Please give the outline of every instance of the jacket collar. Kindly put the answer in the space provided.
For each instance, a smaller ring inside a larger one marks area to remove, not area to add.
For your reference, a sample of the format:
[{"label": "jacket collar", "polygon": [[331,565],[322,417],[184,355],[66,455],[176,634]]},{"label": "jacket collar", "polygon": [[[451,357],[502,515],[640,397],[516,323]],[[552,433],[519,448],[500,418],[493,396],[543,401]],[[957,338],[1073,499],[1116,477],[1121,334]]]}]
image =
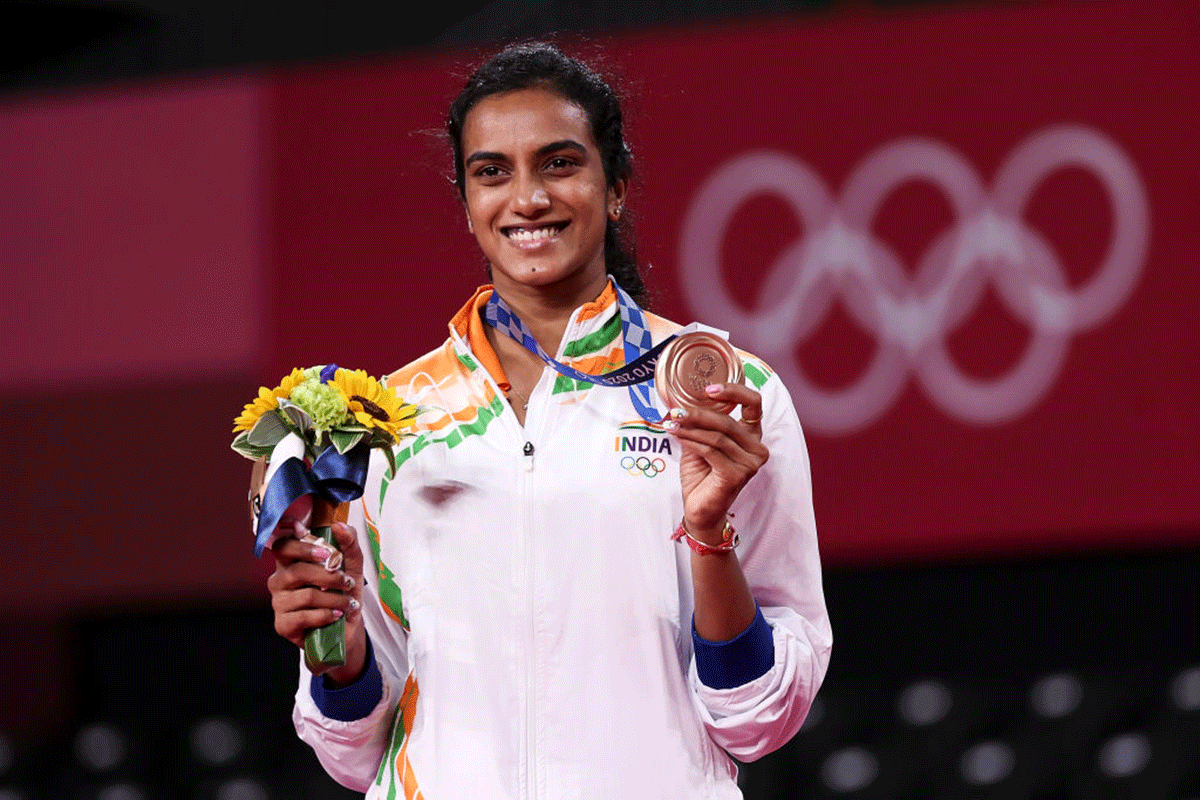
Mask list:
[{"label": "jacket collar", "polygon": [[[509,391],[511,386],[486,333],[487,323],[483,321],[482,310],[494,292],[493,285],[484,285],[479,287],[463,307],[454,315],[449,324],[452,338],[465,344],[476,361],[489,372],[503,391]],[[575,310],[568,325],[568,333],[576,326],[598,319],[602,322],[617,311],[617,296],[610,278],[604,289],[596,299],[582,305]]]}]

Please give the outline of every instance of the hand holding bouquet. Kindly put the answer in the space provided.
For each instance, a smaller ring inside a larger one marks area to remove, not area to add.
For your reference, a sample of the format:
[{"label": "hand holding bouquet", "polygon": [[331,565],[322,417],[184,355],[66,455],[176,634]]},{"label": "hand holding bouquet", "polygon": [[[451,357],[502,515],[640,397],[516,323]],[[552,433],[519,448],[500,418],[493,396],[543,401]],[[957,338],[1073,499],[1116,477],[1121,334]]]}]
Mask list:
[{"label": "hand holding bouquet", "polygon": [[[331,549],[337,551],[330,525],[344,519],[348,503],[362,495],[371,448],[380,448],[394,470],[393,447],[415,420],[417,408],[404,403],[394,391],[360,370],[353,371],[330,365],[293,370],[275,389],[260,388],[257,396],[234,421],[233,449],[248,458],[269,464],[264,478],[265,490],[251,498],[256,530],[255,555],[270,546],[285,515],[303,518],[311,501],[310,531]],[[344,619],[309,631],[305,638],[305,657],[312,670],[345,663]]]}]

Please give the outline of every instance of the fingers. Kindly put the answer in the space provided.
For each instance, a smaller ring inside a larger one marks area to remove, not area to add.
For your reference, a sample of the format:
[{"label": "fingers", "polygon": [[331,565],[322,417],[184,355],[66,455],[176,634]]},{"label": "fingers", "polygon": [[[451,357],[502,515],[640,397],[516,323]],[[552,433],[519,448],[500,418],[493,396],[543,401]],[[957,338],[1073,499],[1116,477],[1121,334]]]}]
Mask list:
[{"label": "fingers", "polygon": [[271,549],[277,561],[286,564],[290,564],[298,562],[311,562],[323,565],[333,553],[333,549],[323,543],[304,541],[293,536],[284,536],[277,539]]},{"label": "fingers", "polygon": [[[341,579],[317,565],[294,565],[290,571],[279,570],[269,579],[276,632],[299,647],[303,646],[305,634],[311,629],[324,626],[344,617],[348,623],[356,623],[361,615],[360,591],[341,591],[346,575]],[[315,581],[338,580],[338,586],[326,588],[313,584],[294,585],[305,573]],[[317,575],[318,570],[324,577]]]},{"label": "fingers", "polygon": [[344,561],[342,567],[343,571],[360,579],[364,568],[364,556],[359,546],[357,534],[354,528],[344,523],[336,523],[331,527],[339,550],[342,552]]},{"label": "fingers", "polygon": [[336,560],[329,557],[336,551],[329,544],[319,541],[303,541],[295,536],[307,534],[307,529],[297,524],[293,536],[282,537],[271,547],[277,561],[276,569],[267,582],[271,595],[277,634],[302,647],[305,633],[312,628],[321,627],[344,617],[351,625],[356,625],[361,615],[363,558],[354,529],[341,523],[330,526],[341,557],[340,568],[331,566]]},{"label": "fingers", "polygon": [[749,428],[761,439],[761,425],[763,412],[761,395],[756,391],[742,384],[717,384],[705,388],[711,397],[717,400],[735,403],[741,407],[739,423],[745,428]]},{"label": "fingers", "polygon": [[[706,461],[715,473],[719,474],[727,484],[742,485],[768,460],[769,452],[760,440],[747,431],[702,428],[693,421],[691,425],[686,425],[686,416],[673,432],[676,438],[683,441],[685,447]],[[733,426],[742,427],[739,423],[730,421]]]},{"label": "fingers", "polygon": [[[761,464],[770,455],[761,442],[762,434],[761,419],[762,411],[761,396],[751,388],[738,384],[719,384],[707,388],[713,399],[741,404],[743,420],[735,420],[726,414],[707,408],[673,409],[668,412],[664,426],[678,437],[717,449],[733,461]],[[742,457],[743,453],[751,457],[747,459]]]},{"label": "fingers", "polygon": [[275,611],[275,629],[278,635],[300,648],[304,648],[304,639],[309,630],[326,626],[346,616],[346,610],[340,609],[307,608],[289,612]]},{"label": "fingers", "polygon": [[761,419],[762,411],[762,399],[760,394],[752,388],[740,383],[713,384],[705,388],[707,394],[716,400],[732,402],[742,407],[742,419]]},{"label": "fingers", "polygon": [[309,529],[296,522],[292,535],[278,537],[272,546],[272,552],[280,566],[289,567],[296,564],[307,563],[319,565],[328,572],[338,572],[357,577],[362,576],[363,558],[355,530],[345,523],[335,523],[330,527],[335,541],[333,545],[309,535]]},{"label": "fingers", "polygon": [[743,422],[712,409],[673,409],[663,424],[681,444],[680,477],[684,497],[685,517],[698,532],[718,528],[736,497],[769,458],[769,452],[762,440],[761,413],[761,395],[747,386],[721,384],[707,390],[714,399],[741,405],[744,413],[750,416],[751,422]]},{"label": "fingers", "polygon": [[363,587],[364,556],[359,545],[357,533],[354,528],[344,523],[335,523],[332,528],[335,539],[343,555],[342,571],[343,589],[353,600],[349,614],[352,620],[358,617],[357,612],[361,606]]},{"label": "fingers", "polygon": [[307,562],[297,562],[287,566],[280,564],[268,579],[268,590],[274,593],[280,591],[290,591],[309,586],[325,591],[343,591],[352,590],[361,581],[355,576],[341,570],[328,570],[319,564]]},{"label": "fingers", "polygon": [[278,588],[283,583],[291,581],[275,581],[277,573],[269,581],[269,585],[274,583],[271,593],[276,632],[281,636],[296,645],[302,647],[305,635],[310,629],[322,627],[344,617],[350,625],[357,624],[361,616],[361,589],[346,591],[324,589],[314,585],[303,585],[293,588]]}]

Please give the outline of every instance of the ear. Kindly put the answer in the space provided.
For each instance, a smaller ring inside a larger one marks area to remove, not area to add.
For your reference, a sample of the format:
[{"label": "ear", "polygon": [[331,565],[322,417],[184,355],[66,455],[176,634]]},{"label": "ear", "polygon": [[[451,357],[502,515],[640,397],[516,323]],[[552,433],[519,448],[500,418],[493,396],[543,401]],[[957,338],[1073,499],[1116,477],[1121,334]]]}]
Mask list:
[{"label": "ear", "polygon": [[628,180],[623,178],[614,182],[607,192],[607,215],[612,222],[617,222],[623,210],[623,208],[626,198],[628,186]]},{"label": "ear", "polygon": [[473,234],[473,223],[471,217],[470,211],[465,199],[462,201],[462,205],[466,219],[468,231]]}]

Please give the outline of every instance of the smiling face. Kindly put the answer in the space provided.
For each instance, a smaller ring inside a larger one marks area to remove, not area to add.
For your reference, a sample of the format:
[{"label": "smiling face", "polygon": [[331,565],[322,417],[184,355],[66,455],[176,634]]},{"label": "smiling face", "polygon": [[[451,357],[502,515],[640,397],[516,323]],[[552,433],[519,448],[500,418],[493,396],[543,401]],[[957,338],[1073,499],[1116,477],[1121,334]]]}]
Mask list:
[{"label": "smiling face", "polygon": [[617,217],[625,192],[624,180],[607,187],[602,161],[584,110],[554,92],[541,89],[523,89],[482,98],[463,120],[462,141],[464,165],[464,200],[471,228],[492,269],[492,279],[501,295],[524,287],[580,294],[580,303],[594,298],[605,279],[604,244],[607,221]]}]

